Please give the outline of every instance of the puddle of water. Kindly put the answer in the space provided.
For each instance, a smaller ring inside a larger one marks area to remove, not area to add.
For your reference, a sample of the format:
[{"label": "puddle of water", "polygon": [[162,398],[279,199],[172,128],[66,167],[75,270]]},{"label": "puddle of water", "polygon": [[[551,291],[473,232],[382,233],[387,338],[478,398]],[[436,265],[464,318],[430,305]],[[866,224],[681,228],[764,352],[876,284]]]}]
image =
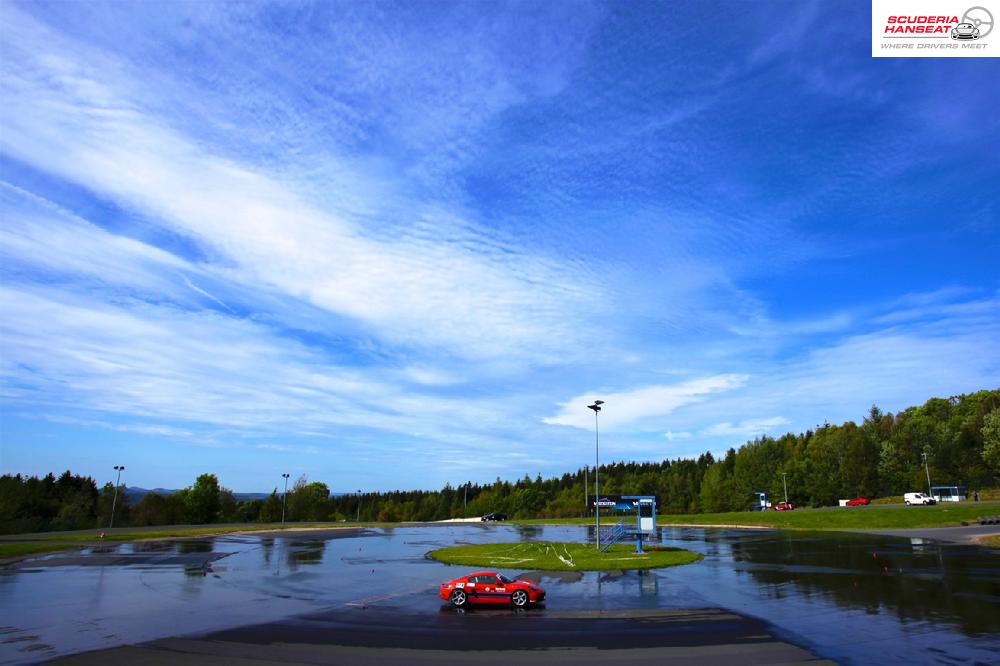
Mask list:
[{"label": "puddle of water", "polygon": [[[584,541],[592,538],[593,528],[458,524],[439,527],[404,527],[373,530],[360,535],[244,536],[102,547],[76,556],[54,556],[0,571],[0,604],[5,620],[0,662],[36,661],[42,645],[47,656],[277,620],[298,614],[340,609],[374,608],[411,614],[451,612],[436,597],[437,584],[467,571],[425,558],[426,551],[449,545],[524,540]],[[779,532],[661,528],[661,542],[701,552],[706,558],[694,565],[650,571],[539,574],[549,594],[545,607],[527,614],[669,608],[724,608],[771,622],[780,638],[809,646],[823,656],[848,663],[907,659],[924,663],[932,653],[938,659],[992,662],[1000,645],[1000,561],[984,549],[868,535],[783,534]]]}]

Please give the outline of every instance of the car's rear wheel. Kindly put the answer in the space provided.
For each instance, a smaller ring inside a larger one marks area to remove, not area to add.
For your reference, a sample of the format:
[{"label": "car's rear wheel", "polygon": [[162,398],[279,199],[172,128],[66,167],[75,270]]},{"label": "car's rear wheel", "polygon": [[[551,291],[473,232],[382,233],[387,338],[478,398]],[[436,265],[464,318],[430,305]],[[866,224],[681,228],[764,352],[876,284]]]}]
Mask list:
[{"label": "car's rear wheel", "polygon": [[449,598],[452,605],[457,608],[464,607],[467,603],[467,596],[463,589],[455,589],[451,594]]},{"label": "car's rear wheel", "polygon": [[905,503],[908,507],[911,503],[910,501],[905,501]]},{"label": "car's rear wheel", "polygon": [[523,608],[527,606],[529,602],[529,595],[523,590],[517,590],[511,594],[511,603],[516,608]]}]

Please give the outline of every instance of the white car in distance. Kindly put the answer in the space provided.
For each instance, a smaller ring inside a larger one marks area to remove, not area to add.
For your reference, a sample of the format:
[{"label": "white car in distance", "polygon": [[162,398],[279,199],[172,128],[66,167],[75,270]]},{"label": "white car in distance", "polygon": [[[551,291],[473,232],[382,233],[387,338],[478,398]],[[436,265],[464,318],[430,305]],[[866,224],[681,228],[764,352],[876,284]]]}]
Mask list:
[{"label": "white car in distance", "polygon": [[936,504],[936,500],[932,497],[919,492],[909,493],[904,494],[904,501],[906,505],[932,505]]}]

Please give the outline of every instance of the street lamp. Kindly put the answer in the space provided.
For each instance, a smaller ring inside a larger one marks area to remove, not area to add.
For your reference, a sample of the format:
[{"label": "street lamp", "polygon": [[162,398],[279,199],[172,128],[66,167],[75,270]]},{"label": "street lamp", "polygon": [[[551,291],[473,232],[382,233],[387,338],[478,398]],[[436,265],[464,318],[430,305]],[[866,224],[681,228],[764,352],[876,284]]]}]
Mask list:
[{"label": "street lamp", "polygon": [[285,514],[287,491],[287,487],[288,479],[290,475],[287,473],[283,473],[282,476],[284,479],[284,492],[282,498],[282,524],[286,523],[285,522]]},{"label": "street lamp", "polygon": [[357,511],[356,522],[360,522],[361,495],[361,489],[358,489],[357,494],[358,494]]},{"label": "street lamp", "polygon": [[587,406],[594,411],[595,415],[595,510],[596,532],[596,541],[597,549],[600,550],[600,516],[599,505],[600,501],[599,492],[599,437],[598,414],[601,410],[600,405],[604,404],[604,400],[595,400],[594,404]]},{"label": "street lamp", "polygon": [[927,451],[923,451],[922,455],[925,466],[925,470],[928,486],[928,495],[934,497],[931,489],[931,482],[929,474],[928,459],[928,455]]},{"label": "street lamp", "polygon": [[112,468],[117,471],[117,477],[115,486],[115,490],[113,498],[113,503],[109,525],[109,529],[113,528],[113,523],[116,506],[118,490],[120,483],[121,472],[126,469],[124,465],[116,465]]},{"label": "street lamp", "polygon": [[786,504],[788,503],[787,488],[787,472],[782,472],[784,489],[784,500]]}]

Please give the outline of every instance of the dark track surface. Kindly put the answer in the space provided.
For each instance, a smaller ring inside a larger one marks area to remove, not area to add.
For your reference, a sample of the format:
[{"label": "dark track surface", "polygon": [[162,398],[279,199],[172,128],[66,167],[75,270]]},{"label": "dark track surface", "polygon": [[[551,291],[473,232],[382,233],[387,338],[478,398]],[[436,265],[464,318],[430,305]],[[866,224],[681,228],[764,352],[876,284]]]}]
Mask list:
[{"label": "dark track surface", "polygon": [[502,662],[579,663],[585,655],[631,663],[664,663],[701,658],[717,663],[749,664],[819,662],[818,658],[804,650],[775,639],[764,622],[719,609],[589,612],[546,614],[542,611],[479,610],[459,613],[443,608],[440,613],[416,615],[385,610],[323,612],[270,623],[217,632],[198,638],[160,640],[138,646],[87,653],[57,660],[65,664],[155,663],[183,658],[184,663],[216,663],[217,659],[293,663],[362,663],[370,661],[413,664]]},{"label": "dark track surface", "polygon": [[[765,623],[718,609],[698,609],[651,611],[584,612],[549,615],[540,610],[515,614],[508,610],[476,610],[461,614],[446,610],[438,613],[417,615],[380,609],[376,611],[332,612],[303,616],[289,620],[213,633],[206,636],[205,640],[263,644],[280,642],[317,645],[332,644],[356,647],[390,647],[419,649],[482,650],[536,649],[555,647],[587,647],[605,650],[673,646],[689,646],[722,643],[754,644],[774,641]],[[516,636],[515,640],[496,640],[504,636]]]}]

